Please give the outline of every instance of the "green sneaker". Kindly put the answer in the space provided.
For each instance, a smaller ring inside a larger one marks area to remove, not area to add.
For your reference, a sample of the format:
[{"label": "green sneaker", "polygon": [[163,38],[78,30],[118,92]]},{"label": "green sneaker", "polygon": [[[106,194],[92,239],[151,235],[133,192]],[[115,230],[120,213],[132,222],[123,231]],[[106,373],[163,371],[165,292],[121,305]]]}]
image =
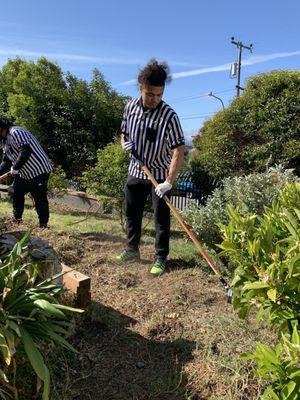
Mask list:
[{"label": "green sneaker", "polygon": [[122,253],[117,256],[116,259],[119,262],[123,262],[136,260],[136,261],[140,260],[140,255],[139,251],[135,251],[127,250],[126,249],[122,251]]},{"label": "green sneaker", "polygon": [[153,276],[160,276],[164,272],[166,265],[166,261],[161,259],[156,259],[154,262],[150,271],[150,274]]}]

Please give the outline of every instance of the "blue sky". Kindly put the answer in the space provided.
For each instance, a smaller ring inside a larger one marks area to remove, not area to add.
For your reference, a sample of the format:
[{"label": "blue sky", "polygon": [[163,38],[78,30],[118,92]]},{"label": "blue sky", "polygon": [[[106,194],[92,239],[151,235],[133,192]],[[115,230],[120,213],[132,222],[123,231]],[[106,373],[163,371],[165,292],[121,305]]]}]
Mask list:
[{"label": "blue sky", "polygon": [[277,69],[299,69],[300,61],[300,22],[300,0],[254,0],[250,2],[233,0],[215,0],[205,1],[195,0],[177,1],[155,0],[147,2],[138,1],[54,0],[48,1],[26,0],[10,0],[2,3],[0,19],[1,24],[0,43],[0,66],[4,65],[8,58],[19,56],[28,60],[36,60],[43,55],[59,64],[64,71],[69,71],[78,77],[90,81],[94,67],[99,69],[114,88],[123,94],[135,97],[139,95],[138,88],[133,82],[139,71],[149,59],[154,57],[161,61],[169,62],[174,80],[166,87],[164,99],[178,112],[187,139],[194,134],[202,125],[205,120],[221,109],[221,103],[216,99],[210,97],[206,94],[211,91],[222,99],[226,107],[235,96],[235,81],[229,77],[230,64],[236,60],[237,48],[229,42],[232,35],[246,45],[253,43],[254,50],[252,55],[245,49],[243,53],[242,85],[249,76]]}]

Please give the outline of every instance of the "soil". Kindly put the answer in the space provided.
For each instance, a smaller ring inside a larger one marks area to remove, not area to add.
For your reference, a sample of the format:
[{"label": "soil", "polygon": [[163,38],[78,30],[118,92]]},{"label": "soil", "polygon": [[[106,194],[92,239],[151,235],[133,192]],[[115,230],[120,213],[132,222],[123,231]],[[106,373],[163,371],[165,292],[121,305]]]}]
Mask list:
[{"label": "soil", "polygon": [[52,364],[54,375],[54,398],[64,400],[159,400],[258,399],[262,387],[254,375],[250,364],[240,360],[240,354],[250,350],[255,341],[269,334],[267,330],[255,327],[254,323],[239,320],[230,304],[226,304],[226,292],[216,277],[208,274],[180,259],[169,259],[166,273],[156,279],[148,275],[154,249],[146,244],[141,247],[142,261],[120,265],[115,261],[115,257],[124,247],[124,237],[95,233],[70,233],[48,229],[38,233],[40,237],[47,239],[58,253],[65,264],[91,277],[92,287],[92,302],[82,317],[77,319],[70,340],[78,351],[75,355],[61,354]]}]

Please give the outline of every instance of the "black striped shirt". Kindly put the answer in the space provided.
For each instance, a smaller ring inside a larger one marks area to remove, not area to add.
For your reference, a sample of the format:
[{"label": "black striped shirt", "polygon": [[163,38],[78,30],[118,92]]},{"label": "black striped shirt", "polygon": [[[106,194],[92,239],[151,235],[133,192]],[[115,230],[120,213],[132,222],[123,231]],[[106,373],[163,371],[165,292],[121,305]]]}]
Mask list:
[{"label": "black striped shirt", "polygon": [[[145,110],[142,105],[142,98],[129,101],[125,107],[121,127],[121,131],[128,135],[129,139],[135,143],[135,150],[139,156],[148,167],[156,180],[165,180],[168,174],[169,167],[172,157],[172,150],[177,147],[184,145],[184,135],[176,112],[168,105],[163,101],[153,110]],[[129,167],[129,174],[140,179],[148,179],[137,160],[131,155]]]},{"label": "black striped shirt", "polygon": [[6,140],[3,151],[5,156],[11,161],[13,166],[16,164],[20,151],[23,146],[30,145],[31,153],[28,159],[19,171],[19,176],[24,179],[31,179],[41,174],[45,173],[49,173],[54,169],[48,157],[37,140],[30,132],[25,129],[18,126],[13,126],[9,128]]}]

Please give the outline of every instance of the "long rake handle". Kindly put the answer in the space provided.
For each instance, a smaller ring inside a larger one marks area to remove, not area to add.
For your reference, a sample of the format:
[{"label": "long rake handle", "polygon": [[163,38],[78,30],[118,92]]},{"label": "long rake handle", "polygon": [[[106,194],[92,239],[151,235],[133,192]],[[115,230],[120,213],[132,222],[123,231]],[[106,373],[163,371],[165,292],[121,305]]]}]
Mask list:
[{"label": "long rake handle", "polygon": [[0,175],[0,180],[4,179],[5,178],[10,175],[10,171],[8,171],[8,172],[4,174],[1,176]]},{"label": "long rake handle", "polygon": [[[192,232],[179,213],[167,196],[162,197],[172,212],[175,217],[181,225],[193,242],[204,258],[215,273],[220,279],[223,279],[218,269],[206,252],[200,244],[193,232]],[[143,164],[142,167],[148,178],[152,183],[154,187],[157,187],[158,183],[155,179],[150,171],[147,166]]]}]

